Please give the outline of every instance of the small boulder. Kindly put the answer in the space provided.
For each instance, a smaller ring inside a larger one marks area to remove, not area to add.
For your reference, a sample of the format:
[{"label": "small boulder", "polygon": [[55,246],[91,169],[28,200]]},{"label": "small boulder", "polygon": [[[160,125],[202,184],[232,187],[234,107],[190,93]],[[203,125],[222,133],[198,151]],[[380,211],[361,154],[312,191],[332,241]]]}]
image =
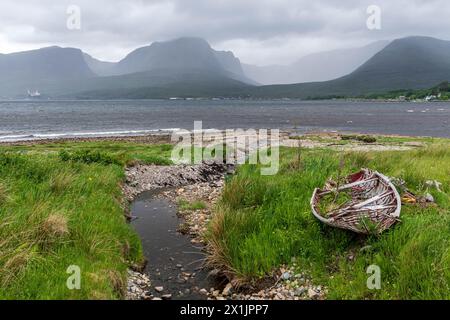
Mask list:
[{"label": "small boulder", "polygon": [[291,274],[288,272],[284,272],[281,277],[282,277],[283,280],[289,280],[291,278]]},{"label": "small boulder", "polygon": [[314,289],[310,288],[308,290],[308,295],[310,299],[316,299],[320,296],[319,295]]}]

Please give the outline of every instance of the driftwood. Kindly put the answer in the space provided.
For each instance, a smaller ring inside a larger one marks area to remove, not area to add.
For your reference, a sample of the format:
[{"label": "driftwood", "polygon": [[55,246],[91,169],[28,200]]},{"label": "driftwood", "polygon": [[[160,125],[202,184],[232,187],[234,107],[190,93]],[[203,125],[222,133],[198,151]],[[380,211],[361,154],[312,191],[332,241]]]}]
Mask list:
[{"label": "driftwood", "polygon": [[[367,169],[363,169],[359,172],[348,176],[344,185],[336,187],[334,183],[327,183],[324,189],[315,188],[311,201],[311,207],[314,216],[322,222],[328,225],[364,234],[375,233],[380,233],[387,229],[399,220],[401,205],[401,198],[395,187],[387,177],[377,172]],[[320,212],[319,206],[325,195],[336,194],[342,192],[347,192],[352,198],[338,207],[327,212]]]}]

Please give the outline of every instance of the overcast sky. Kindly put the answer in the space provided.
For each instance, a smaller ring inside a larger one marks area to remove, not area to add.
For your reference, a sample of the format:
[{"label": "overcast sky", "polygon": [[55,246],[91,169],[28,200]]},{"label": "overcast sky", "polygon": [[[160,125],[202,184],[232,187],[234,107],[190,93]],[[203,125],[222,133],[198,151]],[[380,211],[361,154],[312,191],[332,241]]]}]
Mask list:
[{"label": "overcast sky", "polygon": [[[411,35],[427,35],[450,40],[450,0],[347,0],[343,1],[327,0],[145,0],[0,0],[0,53],[6,53],[54,45],[78,47],[98,58],[113,61],[119,60],[132,50],[155,41],[162,41],[184,36],[197,36],[207,39],[215,49],[232,50],[243,62],[262,65],[290,63],[305,55],[313,52],[364,45],[376,40],[391,39]],[[381,30],[369,30],[366,25],[368,5],[378,5],[381,9]],[[69,5],[77,5],[81,10],[81,30],[71,30],[67,29],[67,9]]]}]

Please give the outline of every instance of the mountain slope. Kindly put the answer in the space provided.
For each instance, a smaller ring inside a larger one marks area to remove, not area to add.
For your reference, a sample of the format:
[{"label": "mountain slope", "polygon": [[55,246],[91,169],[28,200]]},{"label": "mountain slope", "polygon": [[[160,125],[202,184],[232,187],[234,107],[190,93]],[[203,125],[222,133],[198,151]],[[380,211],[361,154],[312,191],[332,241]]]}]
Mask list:
[{"label": "mountain slope", "polygon": [[112,74],[112,71],[115,66],[115,62],[108,62],[99,60],[84,52],[83,56],[86,63],[92,71],[93,72],[98,76],[107,76]]},{"label": "mountain slope", "polygon": [[204,39],[190,38],[183,38],[172,41],[166,42],[156,42],[149,46],[140,48],[132,52],[119,62],[114,69],[115,74],[127,74],[148,71],[155,69],[161,69],[172,70],[178,73],[182,73],[186,70],[201,70],[209,72],[220,72],[223,70],[220,63],[216,58],[209,44]]},{"label": "mountain slope", "polygon": [[36,50],[29,51],[10,54],[0,55],[0,94],[6,94],[13,95],[22,93],[26,94],[27,90],[32,88],[37,89],[43,84],[51,82],[60,82],[78,80],[82,80],[95,77],[95,75],[84,61],[82,50],[71,48],[49,47]]},{"label": "mountain slope", "polygon": [[152,99],[176,97],[188,98],[203,97],[238,96],[247,92],[252,86],[225,76],[201,71],[190,71],[189,73],[175,74],[168,74],[166,69],[159,69],[148,72],[138,73],[92,79],[77,88],[77,91],[69,90],[61,97],[71,98],[94,99]]},{"label": "mountain slope", "polygon": [[181,38],[172,41],[164,42],[156,42],[149,46],[136,49],[117,63],[105,63],[86,55],[85,58],[96,73],[104,76],[85,83],[68,95],[88,97],[130,97],[135,96],[136,98],[181,96],[185,97],[214,96],[219,93],[224,93],[228,90],[232,91],[247,87],[246,83],[253,83],[253,81],[245,77],[240,62],[232,52],[216,51],[212,49],[208,42],[199,38]]},{"label": "mountain slope", "polygon": [[103,64],[99,61],[92,65],[98,70],[100,75],[120,75],[164,69],[169,74],[181,74],[185,73],[198,72],[219,74],[237,80],[249,83],[254,83],[245,76],[240,62],[232,52],[218,51],[212,49],[208,42],[200,38],[185,37],[165,42],[155,42],[149,46],[139,48],[130,53],[124,59],[113,65]]},{"label": "mountain slope", "polygon": [[245,64],[243,65],[244,71],[248,77],[262,84],[282,84],[325,81],[335,79],[346,75],[352,72],[388,45],[389,41],[378,41],[363,47],[315,53],[304,57],[300,59],[292,65],[284,66],[265,66],[261,67]]},{"label": "mountain slope", "polygon": [[446,41],[428,37],[410,37],[396,40],[358,69],[346,78],[350,81],[363,81],[365,84],[361,87],[366,87],[369,81],[373,83],[370,87],[375,90],[394,89],[416,89],[429,87],[437,84],[445,80],[450,80],[450,41]]},{"label": "mountain slope", "polygon": [[265,86],[253,89],[250,95],[260,97],[285,97],[308,98],[339,96],[352,96],[386,92],[391,90],[428,88],[450,79],[450,42],[428,37],[409,37],[395,40],[356,70],[350,74],[335,80],[300,84]]}]

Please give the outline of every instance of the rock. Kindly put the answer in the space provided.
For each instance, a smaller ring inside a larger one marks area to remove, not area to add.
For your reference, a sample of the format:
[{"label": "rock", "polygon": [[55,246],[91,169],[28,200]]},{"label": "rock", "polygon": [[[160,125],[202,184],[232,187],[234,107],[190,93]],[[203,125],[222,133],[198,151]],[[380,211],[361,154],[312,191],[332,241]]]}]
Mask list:
[{"label": "rock", "polygon": [[427,202],[434,203],[435,201],[434,197],[429,193],[428,192],[425,196],[425,199]]},{"label": "rock", "polygon": [[177,264],[176,267],[178,268],[182,268],[182,265],[181,264]]},{"label": "rock", "polygon": [[314,289],[310,288],[308,290],[308,294],[309,298],[314,299],[316,299],[319,295]]},{"label": "rock", "polygon": [[165,300],[169,300],[173,297],[172,296],[171,294],[164,294],[166,295],[162,295],[161,298]]},{"label": "rock", "polygon": [[161,286],[158,286],[154,288],[156,290],[154,291],[161,292],[165,289]]},{"label": "rock", "polygon": [[281,277],[282,277],[283,280],[289,280],[291,278],[291,274],[288,272],[284,272]]},{"label": "rock", "polygon": [[231,283],[228,283],[223,290],[222,293],[223,296],[229,296],[231,294],[233,287]]},{"label": "rock", "polygon": [[199,290],[199,293],[203,295],[207,295],[208,293],[209,292],[205,289],[203,288]]},{"label": "rock", "polygon": [[158,301],[162,300],[162,299],[158,297],[155,297],[151,300],[158,300]]},{"label": "rock", "polygon": [[218,297],[220,293],[220,291],[218,290],[214,290],[212,293],[212,294],[214,297]]}]

